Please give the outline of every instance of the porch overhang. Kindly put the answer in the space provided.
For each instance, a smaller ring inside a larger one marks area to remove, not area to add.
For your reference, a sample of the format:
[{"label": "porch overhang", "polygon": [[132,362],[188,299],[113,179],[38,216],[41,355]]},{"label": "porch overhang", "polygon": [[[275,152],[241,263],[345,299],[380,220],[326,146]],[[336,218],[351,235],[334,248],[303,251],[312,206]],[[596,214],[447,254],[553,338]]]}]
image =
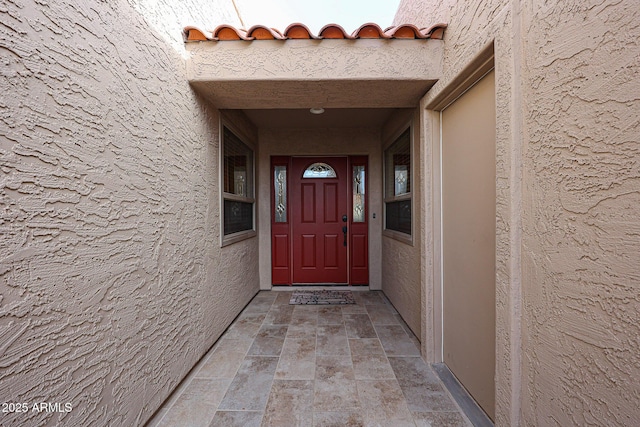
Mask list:
[{"label": "porch overhang", "polygon": [[423,96],[442,75],[443,40],[434,39],[378,39],[306,39],[199,42],[188,42],[187,76],[192,87],[220,109],[259,109],[324,107],[329,108],[401,108],[416,107]]}]

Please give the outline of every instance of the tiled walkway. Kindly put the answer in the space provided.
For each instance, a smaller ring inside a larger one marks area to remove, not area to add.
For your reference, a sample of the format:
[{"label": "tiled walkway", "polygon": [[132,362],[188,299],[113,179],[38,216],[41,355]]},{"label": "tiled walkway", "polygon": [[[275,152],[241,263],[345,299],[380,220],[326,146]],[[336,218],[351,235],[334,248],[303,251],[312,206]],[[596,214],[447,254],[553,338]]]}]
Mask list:
[{"label": "tiled walkway", "polygon": [[354,291],[357,304],[336,306],[289,305],[291,291],[266,291],[258,294],[147,426],[180,426],[390,426],[471,426],[429,366],[421,359],[416,340],[382,292]]}]

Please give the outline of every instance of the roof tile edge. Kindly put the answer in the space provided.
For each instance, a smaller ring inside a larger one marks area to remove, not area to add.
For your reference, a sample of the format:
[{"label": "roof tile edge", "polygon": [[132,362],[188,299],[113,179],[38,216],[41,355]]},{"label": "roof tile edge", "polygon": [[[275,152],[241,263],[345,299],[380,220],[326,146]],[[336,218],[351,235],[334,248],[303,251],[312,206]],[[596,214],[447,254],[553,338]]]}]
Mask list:
[{"label": "roof tile edge", "polygon": [[282,33],[276,29],[267,27],[263,25],[254,25],[249,30],[239,29],[231,25],[226,24],[218,25],[212,32],[193,26],[184,26],[183,33],[185,42],[208,41],[234,41],[273,40],[308,39],[320,40],[327,39],[430,39],[442,40],[448,24],[440,23],[427,27],[419,28],[413,24],[403,24],[389,27],[384,30],[378,25],[374,23],[365,23],[351,34],[347,33],[342,26],[335,24],[326,24],[319,32],[317,36],[312,33],[306,25],[299,23],[292,23]]},{"label": "roof tile edge", "polygon": [[292,23],[285,29],[284,33],[285,39],[319,39],[319,37],[313,35],[309,28],[305,25],[301,23]]},{"label": "roof tile edge", "polygon": [[448,25],[444,23],[440,23],[438,24],[432,25],[432,26],[426,29],[422,29],[421,31],[422,33],[427,35],[429,39],[433,39],[442,40],[444,37],[444,32]]},{"label": "roof tile edge", "polygon": [[325,39],[354,39],[354,37],[347,33],[343,27],[337,24],[331,23],[333,24],[328,24],[322,27],[318,34],[319,37]]},{"label": "roof tile edge", "polygon": [[365,23],[352,33],[353,38],[375,38],[388,39],[392,37],[388,35],[381,28],[380,26],[374,23]]},{"label": "roof tile edge", "polygon": [[247,36],[252,37],[256,40],[267,40],[271,39],[284,40],[286,37],[275,28],[270,28],[266,26],[262,25],[255,25],[247,30]]}]

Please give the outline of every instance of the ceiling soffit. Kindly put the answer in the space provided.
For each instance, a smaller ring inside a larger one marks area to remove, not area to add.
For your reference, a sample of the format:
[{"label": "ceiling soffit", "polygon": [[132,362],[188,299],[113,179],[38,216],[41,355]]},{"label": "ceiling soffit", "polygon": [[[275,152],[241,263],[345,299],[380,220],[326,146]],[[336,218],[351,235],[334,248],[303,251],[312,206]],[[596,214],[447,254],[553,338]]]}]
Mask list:
[{"label": "ceiling soffit", "polygon": [[[443,40],[428,38],[389,38],[312,38],[290,39],[187,42],[186,47],[188,51],[187,74],[190,84],[217,107],[238,109],[303,108],[318,106],[329,108],[395,108],[416,107],[420,99],[441,76],[442,66]],[[328,35],[333,28],[324,28]]]},{"label": "ceiling soffit", "polygon": [[324,113],[319,115],[310,113],[309,109],[244,109],[244,113],[254,125],[261,129],[265,128],[269,129],[288,128],[304,129],[325,128],[380,128],[397,109],[387,108],[366,108],[332,109],[328,108]]}]

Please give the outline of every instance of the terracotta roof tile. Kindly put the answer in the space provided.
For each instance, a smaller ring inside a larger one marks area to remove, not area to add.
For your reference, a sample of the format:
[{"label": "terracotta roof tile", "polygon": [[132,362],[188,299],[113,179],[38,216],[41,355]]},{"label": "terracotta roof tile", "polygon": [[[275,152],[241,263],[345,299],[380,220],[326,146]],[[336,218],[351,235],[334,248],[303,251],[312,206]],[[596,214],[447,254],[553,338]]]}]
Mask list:
[{"label": "terracotta roof tile", "polygon": [[303,24],[299,23],[290,24],[285,30],[284,33],[285,38],[290,39],[316,39],[319,37],[314,36],[311,32],[308,27]]},{"label": "terracotta roof tile", "polygon": [[367,23],[356,29],[352,35],[356,38],[380,38],[387,39],[391,37],[386,34],[377,24],[373,23]]},{"label": "terracotta roof tile", "polygon": [[254,25],[247,31],[246,35],[256,40],[271,40],[276,39],[281,40],[285,39],[282,33],[275,29],[269,28],[265,26],[261,25]]},{"label": "terracotta roof tile", "polygon": [[444,32],[447,27],[447,24],[436,24],[432,26],[433,27],[423,29],[420,31],[424,34],[428,35],[429,38],[433,39],[437,39],[441,40],[444,36]]},{"label": "terracotta roof tile", "polygon": [[213,39],[222,41],[227,40],[252,40],[253,38],[246,36],[246,31],[242,29],[238,29],[230,25],[223,24],[215,28],[212,33]]},{"label": "terracotta roof tile", "polygon": [[328,24],[321,28],[318,34],[319,37],[325,39],[352,39],[354,38],[345,31],[343,27],[337,24]]},{"label": "terracotta roof tile", "polygon": [[192,26],[188,26],[184,28],[185,41],[216,41],[239,40],[249,41],[256,40],[316,39],[372,39],[442,39],[447,25],[443,24],[436,24],[427,28],[419,28],[411,24],[406,24],[390,27],[383,30],[376,23],[365,23],[351,34],[347,34],[342,26],[335,24],[325,25],[316,36],[302,23],[293,23],[283,32],[261,25],[254,25],[249,30],[239,29],[233,26],[224,24],[218,26],[212,31],[208,31]]},{"label": "terracotta roof tile", "polygon": [[196,27],[192,26],[188,26],[184,28],[183,32],[187,41],[201,41],[212,40],[213,38],[212,34],[208,31],[204,31]]},{"label": "terracotta roof tile", "polygon": [[394,27],[390,27],[385,30],[385,33],[391,37],[395,38],[404,39],[424,39],[429,37],[421,33],[419,29],[414,25],[408,24],[407,24]]}]

